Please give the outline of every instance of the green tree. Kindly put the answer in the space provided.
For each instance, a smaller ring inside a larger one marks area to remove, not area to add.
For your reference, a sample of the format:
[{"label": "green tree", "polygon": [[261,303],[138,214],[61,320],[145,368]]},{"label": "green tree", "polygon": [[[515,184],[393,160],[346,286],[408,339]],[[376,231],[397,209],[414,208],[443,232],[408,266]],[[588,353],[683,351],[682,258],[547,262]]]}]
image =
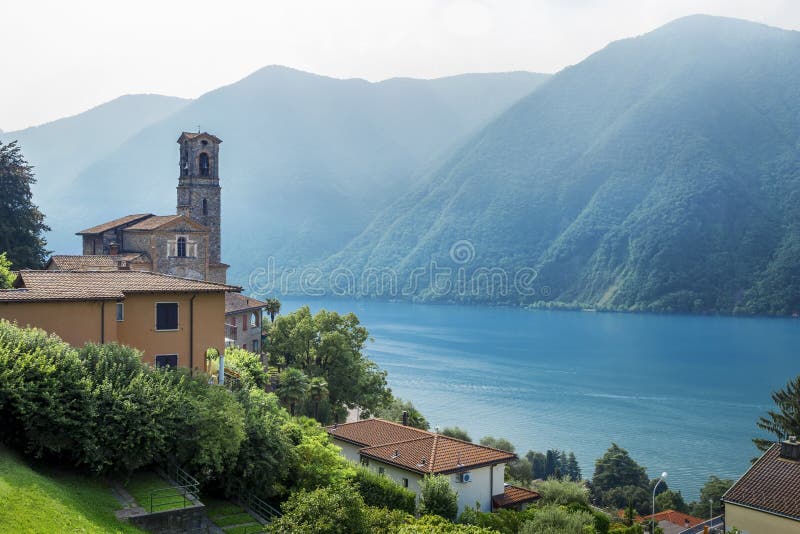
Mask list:
[{"label": "green tree", "polygon": [[11,262],[7,258],[7,256],[5,252],[0,253],[0,289],[7,289],[13,287],[13,284],[17,276],[11,271]]},{"label": "green tree", "polygon": [[32,268],[41,268],[49,252],[45,250],[46,242],[43,233],[51,230],[44,222],[44,216],[32,202],[31,185],[35,183],[32,167],[25,160],[16,141],[6,144],[0,143],[0,218],[0,250],[6,253],[11,261],[17,269]]},{"label": "green tree", "polygon": [[335,534],[369,534],[369,525],[365,511],[364,501],[355,489],[346,485],[319,488],[311,491],[302,490],[292,494],[282,506],[283,516],[270,525],[269,531],[274,533]]},{"label": "green tree", "polygon": [[582,474],[574,452],[570,451],[565,468],[565,474],[567,474],[572,481],[578,481],[582,479]]},{"label": "green tree", "polygon": [[305,398],[308,392],[309,386],[309,382],[308,378],[301,370],[294,368],[288,368],[280,373],[277,394],[282,401],[289,406],[291,415],[295,416],[295,404]]},{"label": "green tree", "polygon": [[533,471],[532,464],[525,458],[520,458],[520,459],[507,463],[508,473],[511,479],[522,483],[525,485],[529,485],[533,479]]},{"label": "green tree", "polygon": [[279,314],[281,307],[281,302],[276,298],[270,298],[265,301],[266,304],[265,309],[270,318],[270,322],[275,322],[275,316]]},{"label": "green tree", "polygon": [[613,442],[611,446],[595,464],[595,470],[592,482],[595,491],[601,492],[626,486],[631,486],[647,488],[649,483],[644,467],[640,466],[632,459],[627,451]]},{"label": "green tree", "polygon": [[546,461],[546,457],[544,453],[533,451],[528,451],[525,456],[532,465],[532,475],[534,479],[546,479],[547,477],[545,471]]},{"label": "green tree", "polygon": [[237,372],[241,378],[243,387],[248,390],[251,386],[264,389],[268,382],[268,376],[266,372],[259,356],[242,348],[234,347],[227,347],[225,350],[225,367],[233,370]]},{"label": "green tree", "polygon": [[372,414],[380,418],[395,422],[401,422],[403,417],[403,412],[407,412],[408,416],[408,425],[418,429],[427,430],[431,427],[423,414],[417,410],[411,401],[406,401],[396,397],[392,397],[391,402],[384,406],[380,407]]},{"label": "green tree", "polygon": [[473,442],[467,431],[457,426],[452,427],[446,427],[442,430],[441,434],[447,436],[469,442]]},{"label": "green tree", "polygon": [[589,492],[587,487],[580,483],[552,478],[536,484],[536,490],[541,496],[540,504],[545,505],[553,504],[556,505],[562,505],[575,504],[585,506],[589,506]]},{"label": "green tree", "polygon": [[708,480],[701,489],[699,501],[691,503],[691,514],[697,517],[708,517],[710,506],[714,517],[722,513],[722,505],[721,498],[735,482],[730,479],[721,479],[715,476],[710,476]]},{"label": "green tree", "polygon": [[[767,416],[762,416],[757,423],[757,427],[774,435],[778,441],[783,440],[792,435],[800,437],[800,374],[792,380],[788,382],[785,388],[772,393],[772,398],[776,408],[767,412]],[[752,440],[761,451],[766,451],[775,441],[762,438],[756,438]]]},{"label": "green tree", "polygon": [[685,513],[689,513],[689,507],[686,503],[680,491],[667,490],[657,495],[655,501],[656,512],[667,510],[674,510]]},{"label": "green tree", "polygon": [[515,447],[511,442],[504,438],[496,438],[491,436],[487,436],[480,439],[480,445],[494,448],[513,453],[515,451]]},{"label": "green tree", "polygon": [[294,450],[294,461],[289,478],[293,488],[298,489],[311,490],[322,487],[349,484],[355,476],[355,466],[341,455],[341,449],[332,443],[326,431],[315,421],[309,418],[299,417],[283,426],[282,431],[295,443]]},{"label": "green tree", "polygon": [[419,496],[419,513],[422,515],[437,515],[442,517],[451,521],[455,520],[458,512],[457,493],[451,486],[449,481],[449,477],[440,475],[429,475],[422,478]]},{"label": "green tree", "polygon": [[314,413],[313,415],[315,420],[319,420],[318,414],[319,410],[319,404],[321,400],[327,397],[328,391],[327,383],[323,377],[313,377],[309,384],[309,394],[314,403]]},{"label": "green tree", "polygon": [[586,510],[577,510],[571,511],[563,507],[552,505],[547,505],[541,509],[528,521],[524,524],[520,530],[520,534],[584,534],[587,528],[593,527],[594,523],[594,516]]},{"label": "green tree", "polygon": [[379,474],[363,466],[357,466],[354,482],[366,504],[370,506],[399,510],[412,515],[416,508],[416,495],[412,492],[396,483],[390,478]]}]

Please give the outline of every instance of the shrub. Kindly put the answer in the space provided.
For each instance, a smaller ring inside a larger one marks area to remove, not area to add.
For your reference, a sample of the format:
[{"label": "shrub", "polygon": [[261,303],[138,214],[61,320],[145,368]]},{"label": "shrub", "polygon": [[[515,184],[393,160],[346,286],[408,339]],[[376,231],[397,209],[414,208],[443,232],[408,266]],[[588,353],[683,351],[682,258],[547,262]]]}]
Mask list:
[{"label": "shrub", "polygon": [[586,534],[587,532],[594,532],[594,519],[591,513],[581,510],[571,512],[564,507],[553,505],[548,505],[536,511],[532,518],[525,523],[520,530],[520,534]]},{"label": "shrub", "polygon": [[402,487],[387,477],[378,474],[364,467],[358,466],[356,470],[354,482],[359,492],[367,505],[380,508],[387,508],[393,510],[399,510],[411,514],[415,513],[416,501],[416,494]]},{"label": "shrub", "polygon": [[331,534],[369,534],[370,529],[363,499],[354,489],[345,485],[337,485],[309,491],[301,490],[292,494],[282,507],[283,516],[271,524],[270,531],[278,533]]},{"label": "shrub", "polygon": [[345,484],[352,480],[355,475],[355,468],[340,453],[340,448],[330,442],[330,438],[325,430],[320,427],[316,421],[306,418],[299,418],[286,424],[281,428],[296,444],[294,448],[295,462],[289,478],[294,482],[294,488],[310,490],[322,487]]},{"label": "shrub", "polygon": [[229,347],[225,349],[225,367],[234,370],[240,375],[243,389],[247,389],[254,387],[264,389],[268,383],[268,377],[261,360],[260,356],[241,348],[233,347]]},{"label": "shrub", "polygon": [[497,531],[486,528],[473,525],[461,524],[455,524],[438,515],[426,515],[421,517],[413,523],[401,526],[397,531],[398,534],[497,534]]},{"label": "shrub", "polygon": [[556,505],[579,504],[588,507],[589,501],[589,491],[584,485],[579,483],[552,478],[536,484],[536,490],[541,496],[540,505],[547,505],[552,504]]},{"label": "shrub", "polygon": [[455,520],[458,512],[457,496],[457,492],[452,489],[448,477],[444,476],[427,476],[422,480],[420,493],[419,512],[422,515],[437,515],[449,520]]},{"label": "shrub", "polygon": [[527,517],[522,513],[513,510],[505,509],[501,509],[494,512],[482,512],[467,506],[458,519],[460,523],[474,525],[490,529],[505,534],[516,534]]},{"label": "shrub", "polygon": [[364,510],[367,525],[368,529],[371,534],[395,534],[402,525],[413,523],[415,521],[414,516],[399,510],[391,510],[386,508],[382,508],[367,506]]}]

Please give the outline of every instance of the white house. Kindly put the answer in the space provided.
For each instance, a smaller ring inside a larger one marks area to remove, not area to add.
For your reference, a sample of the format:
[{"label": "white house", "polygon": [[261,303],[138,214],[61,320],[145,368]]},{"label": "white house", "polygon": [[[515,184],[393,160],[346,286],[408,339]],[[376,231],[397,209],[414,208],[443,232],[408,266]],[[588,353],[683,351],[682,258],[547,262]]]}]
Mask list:
[{"label": "white house", "polygon": [[492,511],[498,508],[519,506],[538,500],[539,494],[533,491],[505,484],[504,479],[505,464],[517,458],[513,453],[475,444],[381,419],[369,419],[331,426],[327,428],[335,444],[341,447],[343,456],[354,462],[359,462],[388,477],[418,495],[422,478],[426,475],[446,475],[458,495],[459,514],[468,506],[474,507],[478,503],[481,511]]}]

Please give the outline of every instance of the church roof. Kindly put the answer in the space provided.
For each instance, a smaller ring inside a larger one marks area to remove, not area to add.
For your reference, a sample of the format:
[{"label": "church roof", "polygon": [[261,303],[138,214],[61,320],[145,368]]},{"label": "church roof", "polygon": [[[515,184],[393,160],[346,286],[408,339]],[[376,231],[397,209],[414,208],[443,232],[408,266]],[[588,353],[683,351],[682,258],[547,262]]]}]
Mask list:
[{"label": "church roof", "polygon": [[153,217],[153,214],[132,214],[109,221],[86,229],[76,233],[76,235],[89,235],[100,234],[118,227],[133,223],[149,217]]},{"label": "church roof", "polygon": [[138,222],[126,228],[126,230],[137,231],[146,231],[155,230],[168,224],[183,220],[200,229],[208,231],[208,228],[197,222],[183,215],[175,215],[157,216],[155,215]]},{"label": "church roof", "polygon": [[177,141],[179,144],[185,139],[191,140],[200,137],[206,137],[212,140],[217,143],[221,143],[223,141],[215,136],[206,132],[183,132]]},{"label": "church roof", "polygon": [[46,270],[115,270],[119,268],[120,262],[149,263],[150,261],[146,254],[138,252],[132,253],[122,253],[115,255],[53,255],[48,261],[45,267]]}]

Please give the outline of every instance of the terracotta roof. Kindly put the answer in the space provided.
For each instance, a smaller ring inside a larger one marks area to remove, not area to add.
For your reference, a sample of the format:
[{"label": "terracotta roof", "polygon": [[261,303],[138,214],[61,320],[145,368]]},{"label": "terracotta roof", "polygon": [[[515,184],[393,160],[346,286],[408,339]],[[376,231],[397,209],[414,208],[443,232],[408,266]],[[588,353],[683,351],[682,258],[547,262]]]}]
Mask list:
[{"label": "terracotta roof", "polygon": [[765,512],[800,520],[800,462],[780,457],[781,444],[777,442],[761,456],[739,480],[723,495],[723,501],[756,509]]},{"label": "terracotta roof", "polygon": [[251,309],[259,309],[264,307],[268,304],[262,301],[248,297],[239,293],[230,292],[225,294],[225,312],[226,314],[238,312]]},{"label": "terracotta roof", "polygon": [[329,435],[359,445],[367,445],[359,451],[363,456],[374,459],[422,474],[459,472],[471,468],[511,461],[516,458],[515,454],[497,449],[491,448],[379,419],[369,419],[328,428]]},{"label": "terracotta roof", "polygon": [[673,524],[683,527],[693,527],[705,521],[704,519],[699,518],[673,510],[666,510],[653,515],[648,515],[643,517],[642,520],[648,520],[655,519],[656,522],[666,521]]},{"label": "terracotta roof", "polygon": [[15,284],[15,289],[0,290],[0,302],[54,301],[113,300],[123,299],[127,294],[145,293],[208,292],[241,291],[238,287],[176,277],[144,271],[40,271],[24,270],[19,272]]},{"label": "terracotta roof", "polygon": [[134,215],[129,215],[95,226],[88,228],[77,233],[76,235],[85,235],[100,234],[123,225],[130,224],[145,218],[154,216],[151,214],[132,214]]},{"label": "terracotta roof", "polygon": [[124,261],[138,263],[149,263],[150,261],[145,253],[123,253],[116,255],[54,255],[47,261],[46,269],[61,270],[99,270],[103,269],[114,270],[119,268],[119,262]]},{"label": "terracotta roof", "polygon": [[524,488],[507,484],[504,486],[504,493],[492,497],[493,504],[495,508],[502,508],[533,502],[541,498],[541,495],[537,492]]},{"label": "terracotta roof", "polygon": [[126,228],[126,230],[152,230],[182,217],[181,215],[176,215],[158,216],[154,215]]}]

